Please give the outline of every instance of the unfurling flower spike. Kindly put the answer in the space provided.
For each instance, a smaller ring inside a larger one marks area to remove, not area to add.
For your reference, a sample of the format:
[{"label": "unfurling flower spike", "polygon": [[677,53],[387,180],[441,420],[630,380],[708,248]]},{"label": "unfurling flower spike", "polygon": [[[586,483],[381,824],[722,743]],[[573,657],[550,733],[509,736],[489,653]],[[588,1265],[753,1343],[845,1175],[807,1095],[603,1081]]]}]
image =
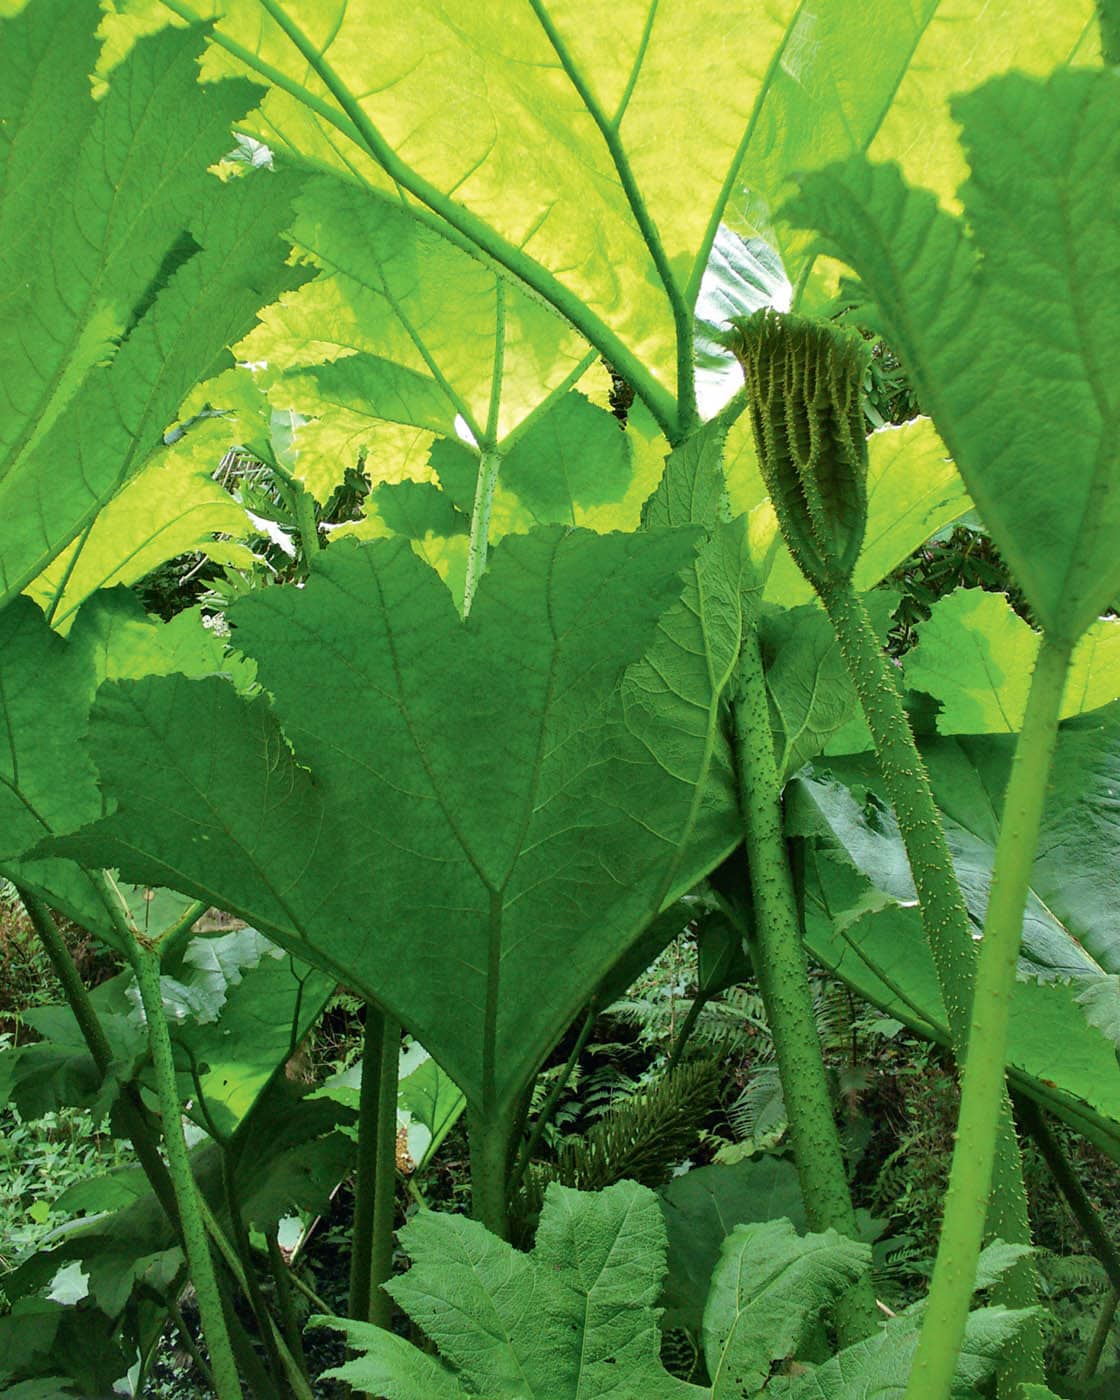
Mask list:
[{"label": "unfurling flower spike", "polygon": [[743,367],[761,470],[794,560],[815,588],[850,577],[862,546],[867,514],[867,449],[860,393],[871,350],[857,334],[830,325],[767,309],[735,321],[728,343]]}]

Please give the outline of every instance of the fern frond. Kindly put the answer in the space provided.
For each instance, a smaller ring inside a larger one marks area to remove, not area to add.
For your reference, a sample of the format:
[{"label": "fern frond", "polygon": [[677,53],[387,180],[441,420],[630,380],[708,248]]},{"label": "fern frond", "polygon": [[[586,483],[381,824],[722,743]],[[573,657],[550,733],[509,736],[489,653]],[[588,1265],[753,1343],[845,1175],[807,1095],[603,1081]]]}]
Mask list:
[{"label": "fern frond", "polygon": [[551,1180],[583,1191],[600,1190],[622,1179],[632,1179],[650,1187],[660,1185],[695,1144],[701,1124],[716,1102],[723,1075],[723,1065],[717,1060],[695,1060],[676,1068],[641,1091],[615,1102],[584,1136],[561,1139],[554,1163],[536,1164],[528,1171],[516,1213],[526,1219],[538,1215],[546,1187]]},{"label": "fern frond", "polygon": [[780,1076],[776,1063],[768,1062],[757,1066],[747,1084],[728,1111],[728,1118],[738,1140],[752,1139],[781,1130],[788,1123]]}]

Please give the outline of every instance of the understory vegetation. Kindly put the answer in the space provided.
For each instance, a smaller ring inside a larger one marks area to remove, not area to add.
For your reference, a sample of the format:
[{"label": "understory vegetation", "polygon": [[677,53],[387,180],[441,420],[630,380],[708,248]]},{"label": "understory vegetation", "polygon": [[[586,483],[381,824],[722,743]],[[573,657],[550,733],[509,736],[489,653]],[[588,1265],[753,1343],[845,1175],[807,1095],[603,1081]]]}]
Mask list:
[{"label": "understory vegetation", "polygon": [[1110,0],[974,7],[679,3],[387,7],[365,0],[0,0],[0,1117],[0,1396],[540,1400],[1102,1400],[1120,1393],[1120,222],[1120,14]]}]

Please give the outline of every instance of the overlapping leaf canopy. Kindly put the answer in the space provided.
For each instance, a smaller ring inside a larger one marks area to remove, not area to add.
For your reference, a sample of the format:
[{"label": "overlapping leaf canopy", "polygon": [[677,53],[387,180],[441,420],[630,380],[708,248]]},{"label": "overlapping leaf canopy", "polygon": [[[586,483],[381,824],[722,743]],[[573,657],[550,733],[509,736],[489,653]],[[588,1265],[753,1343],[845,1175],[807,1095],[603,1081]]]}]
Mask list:
[{"label": "overlapping leaf canopy", "polygon": [[[1,304],[18,332],[1,351],[0,594],[25,589],[75,631],[67,644],[19,600],[3,614],[2,864],[64,908],[90,915],[77,867],[38,841],[84,827],[64,850],[240,909],[282,942],[403,1015],[475,1099],[509,1099],[580,1004],[664,903],[717,861],[739,833],[723,710],[742,632],[760,602],[745,543],[765,576],[765,600],[789,608],[806,592],[777,544],[771,516],[741,434],[727,453],[727,505],[718,467],[728,423],[699,431],[693,405],[694,309],[734,308],[727,298],[766,295],[818,306],[837,270],[816,255],[813,223],[864,275],[963,474],[1047,626],[1080,626],[1115,593],[1113,473],[1119,331],[1102,291],[1119,257],[1097,166],[1116,162],[1114,75],[1002,79],[959,106],[975,171],[965,197],[977,251],[947,208],[964,173],[948,96],[1010,66],[1044,73],[1094,56],[1089,0],[925,0],[916,8],[768,0],[729,18],[725,6],[544,3],[387,11],[383,5],[132,0],[104,14],[101,76],[92,93],[94,5],[35,0],[4,27],[0,159]],[[197,384],[230,365],[230,350],[251,361],[268,406],[295,411],[292,466],[322,501],[359,455],[377,490],[351,534],[382,537],[360,547],[334,542],[308,588],[251,598],[235,616],[268,696],[166,674],[231,664],[213,646],[203,662],[169,661],[165,639],[92,665],[84,594],[102,582],[129,581],[161,555],[233,526],[236,508],[199,474],[167,511],[149,512],[166,431]],[[871,528],[855,577],[868,588],[969,503],[939,438],[926,421],[872,439]],[[790,768],[826,747],[851,752],[867,743],[816,614],[767,620],[776,726]],[[466,625],[427,560],[461,601],[465,542],[484,448],[502,453],[491,539],[505,536]],[[909,674],[942,703],[940,728],[989,729],[1008,698],[934,681],[937,628],[949,604],[932,621]],[[209,169],[230,147],[232,125],[268,144],[280,166],[222,182]],[[639,397],[624,434],[607,413],[601,355]],[[806,185],[796,224],[781,210],[793,174],[839,157],[859,159]],[[569,526],[636,531],[669,443],[685,438],[644,513],[643,532],[593,539]],[[125,683],[103,691],[93,731],[99,778],[81,748],[95,686],[107,675]],[[1056,462],[1070,471],[1079,510],[1049,511]],[[721,376],[711,324],[702,326],[704,367]],[[1108,697],[1101,664],[1080,708]],[[1026,370],[1002,374],[1025,345]],[[1009,122],[1023,150],[1004,151]]]},{"label": "overlapping leaf canopy", "polygon": [[964,170],[947,106],[949,95],[1011,65],[1040,73],[1091,50],[1095,37],[1089,0],[986,5],[940,0],[866,14],[842,0],[806,8],[790,0],[770,0],[732,15],[716,3],[566,5],[534,0],[453,12],[427,2],[398,14],[354,3],[130,0],[107,24],[110,60],[127,49],[137,31],[180,20],[217,18],[206,73],[267,76],[272,86],[249,128],[274,149],[400,196],[419,217],[475,244],[553,302],[620,368],[668,426],[683,426],[678,406],[691,398],[690,318],[720,222],[779,246],[794,285],[810,274],[808,239],[792,233],[777,212],[791,174],[858,151],[895,159],[951,200]]}]

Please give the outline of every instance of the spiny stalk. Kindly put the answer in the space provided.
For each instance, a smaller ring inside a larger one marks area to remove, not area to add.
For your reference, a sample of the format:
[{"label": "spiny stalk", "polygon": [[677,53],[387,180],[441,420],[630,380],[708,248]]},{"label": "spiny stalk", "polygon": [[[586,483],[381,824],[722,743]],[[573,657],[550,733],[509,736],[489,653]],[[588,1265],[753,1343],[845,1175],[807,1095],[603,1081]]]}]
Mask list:
[{"label": "spiny stalk", "polygon": [[[954,1050],[962,1066],[967,1056],[976,955],[971,924],[924,767],[889,663],[879,645],[865,607],[851,582],[866,523],[867,451],[859,399],[868,350],[846,330],[767,310],[735,322],[731,344],[744,369],[761,468],[784,536],[796,563],[818,594],[828,614],[875,743],[883,779],[898,820],[918,896],[922,922],[947,1011]],[[987,1213],[989,1231],[1010,1242],[1029,1243],[1030,1232],[1019,1150],[1005,1087],[1000,1104],[994,1187]],[[1004,1381],[1042,1380],[1041,1337],[1036,1322],[1021,1332],[1017,1352],[1005,1369]],[[1019,1308],[1037,1303],[1037,1285],[1029,1259],[1011,1269],[997,1290],[999,1301]]]}]

